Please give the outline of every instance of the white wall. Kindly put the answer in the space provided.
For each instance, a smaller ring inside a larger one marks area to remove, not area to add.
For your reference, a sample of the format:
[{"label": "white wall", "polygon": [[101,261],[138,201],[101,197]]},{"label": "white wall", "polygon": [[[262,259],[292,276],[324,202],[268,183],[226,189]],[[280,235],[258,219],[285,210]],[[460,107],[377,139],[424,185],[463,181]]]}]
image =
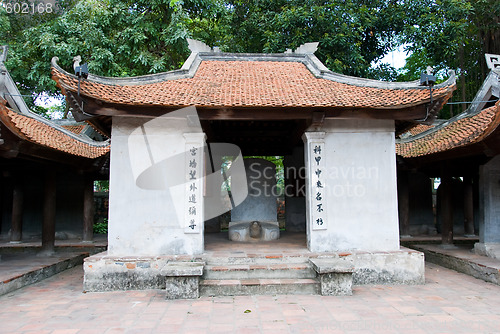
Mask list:
[{"label": "white wall", "polygon": [[[321,130],[324,134],[323,172],[328,176],[324,180],[325,187],[324,208],[327,212],[327,218],[324,229],[312,225],[314,204],[310,197],[307,202],[308,207],[308,244],[311,251],[319,252],[334,251],[390,251],[399,249],[399,229],[398,222],[394,122],[386,120],[336,120],[326,120]],[[314,160],[311,150],[311,146],[306,144],[306,168],[309,161]],[[309,167],[308,178],[314,178]],[[316,191],[312,188],[311,194]],[[308,135],[312,138],[316,135]]]},{"label": "white wall", "polygon": [[[200,132],[201,127],[189,127],[186,119],[121,117],[113,117],[111,155],[108,246],[108,255],[147,255],[151,256],[173,254],[198,254],[203,252],[203,227],[196,233],[185,233],[186,229],[185,213],[187,192],[185,183],[187,170],[185,153],[186,145],[185,133]],[[203,154],[201,154],[199,164],[203,165]],[[198,212],[203,212],[202,208]]]}]

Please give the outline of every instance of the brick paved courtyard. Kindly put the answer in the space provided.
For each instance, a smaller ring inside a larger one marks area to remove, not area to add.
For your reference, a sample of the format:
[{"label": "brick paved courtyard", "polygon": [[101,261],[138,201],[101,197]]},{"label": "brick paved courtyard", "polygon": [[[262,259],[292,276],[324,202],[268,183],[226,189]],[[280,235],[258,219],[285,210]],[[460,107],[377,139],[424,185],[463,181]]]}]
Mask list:
[{"label": "brick paved courtyard", "polygon": [[0,297],[0,333],[50,333],[54,334],[71,333],[289,333],[452,333],[500,333],[500,287],[432,264],[426,264],[427,284],[422,286],[369,286],[355,287],[352,297],[293,296],[265,296],[202,298],[197,300],[165,301],[163,291],[140,291],[93,293],[82,294],[82,268],[76,267],[38,283]]}]

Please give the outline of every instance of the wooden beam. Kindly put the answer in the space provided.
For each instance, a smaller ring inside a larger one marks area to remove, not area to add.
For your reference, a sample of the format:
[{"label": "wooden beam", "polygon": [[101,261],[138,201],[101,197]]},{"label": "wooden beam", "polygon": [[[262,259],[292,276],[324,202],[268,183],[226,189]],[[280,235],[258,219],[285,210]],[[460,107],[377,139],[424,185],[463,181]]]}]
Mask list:
[{"label": "wooden beam", "polygon": [[85,177],[84,183],[83,214],[83,242],[93,242],[93,234],[94,212],[94,180],[88,177]]},{"label": "wooden beam", "polygon": [[[259,120],[306,120],[310,126],[313,122],[319,124],[325,119],[334,118],[363,119],[390,119],[400,122],[412,123],[427,116],[427,110],[424,104],[420,105],[389,109],[385,108],[359,107],[344,107],[340,106],[334,107],[310,106],[297,107],[275,106],[250,107],[236,106],[221,107],[203,106],[195,106],[201,121],[226,120],[254,121]],[[111,132],[111,124],[109,120],[111,116],[154,117],[159,117],[187,106],[138,105],[130,105],[106,102],[87,97],[78,97],[83,103],[83,113],[85,117],[93,115],[95,117],[86,120],[91,123],[102,133],[110,138]],[[400,133],[401,128],[395,130]],[[403,128],[408,125],[404,123]]]},{"label": "wooden beam", "polygon": [[12,213],[11,222],[12,222],[11,229],[11,233],[10,242],[14,243],[18,243],[22,241],[22,233],[23,211],[23,191],[22,178],[18,174],[14,174],[13,198],[12,209]]},{"label": "wooden beam", "polygon": [[453,245],[453,186],[453,182],[452,178],[449,174],[445,172],[441,178],[441,202],[442,222],[441,227],[442,241],[442,245],[448,246]]},{"label": "wooden beam", "polygon": [[398,198],[399,218],[400,236],[406,237],[410,236],[409,223],[409,190],[409,177],[408,172],[403,171],[398,174]]},{"label": "wooden beam", "polygon": [[314,111],[312,114],[312,120],[311,125],[316,128],[321,128],[324,122],[325,118],[325,112],[323,111]]},{"label": "wooden beam", "polygon": [[[385,108],[359,107],[330,107],[312,106],[298,107],[276,106],[248,107],[238,106],[224,107],[196,106],[200,120],[286,120],[313,119],[313,114],[316,113],[315,120],[319,120],[319,115],[324,115],[324,118],[358,118],[381,119],[406,120],[412,121],[426,117],[426,110],[425,105],[413,106],[389,109]],[[109,103],[88,98],[84,98],[84,111],[87,115],[120,116],[133,116],[138,117],[142,116],[157,117],[161,116],[173,111],[178,110],[186,106],[137,105]]]},{"label": "wooden beam", "polygon": [[54,171],[50,170],[46,170],[44,190],[43,209],[42,238],[42,254],[47,255],[53,254],[55,247],[55,227],[56,205],[56,175]]},{"label": "wooden beam", "polygon": [[463,180],[464,182],[464,236],[474,236],[474,219],[473,186],[473,178],[470,176],[465,176]]}]

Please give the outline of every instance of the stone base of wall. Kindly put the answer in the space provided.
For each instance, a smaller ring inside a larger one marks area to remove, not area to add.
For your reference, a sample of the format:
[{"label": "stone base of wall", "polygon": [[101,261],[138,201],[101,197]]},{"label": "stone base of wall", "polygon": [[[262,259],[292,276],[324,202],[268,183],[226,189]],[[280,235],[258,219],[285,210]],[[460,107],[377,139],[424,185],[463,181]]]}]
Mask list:
[{"label": "stone base of wall", "polygon": [[83,290],[87,292],[127,290],[165,289],[167,281],[166,276],[162,271],[169,262],[180,261],[193,261],[193,256],[163,256],[153,257],[141,256],[135,257],[131,256],[127,257],[108,256],[106,251],[89,257],[84,260],[84,279]]},{"label": "stone base of wall", "polygon": [[354,266],[353,281],[353,285],[376,284],[405,284],[409,285],[420,284],[425,284],[425,265],[424,254],[420,252],[401,247],[401,251],[385,252],[361,252],[353,253],[348,257],[352,257],[352,262]]},{"label": "stone base of wall", "polygon": [[[211,258],[205,254],[201,256],[188,256],[126,257],[109,256],[104,252],[85,259],[84,266],[84,291],[142,290],[147,289],[165,289],[169,281],[164,269],[170,264],[177,262],[199,262],[213,265],[214,260],[218,265],[231,265],[237,262],[232,258],[227,259]],[[274,259],[269,259],[264,255],[251,257],[237,258],[247,264],[266,265],[271,267],[274,262],[283,264],[300,262],[309,263],[309,258],[344,258],[353,264],[352,285],[375,284],[425,284],[425,269],[423,253],[401,247],[400,251],[386,252],[321,253],[311,253],[295,254]],[[194,298],[195,293],[189,298]]]},{"label": "stone base of wall", "polygon": [[474,252],[479,255],[487,256],[496,259],[500,259],[500,243],[489,243],[491,244],[485,243],[476,243],[474,246]]}]

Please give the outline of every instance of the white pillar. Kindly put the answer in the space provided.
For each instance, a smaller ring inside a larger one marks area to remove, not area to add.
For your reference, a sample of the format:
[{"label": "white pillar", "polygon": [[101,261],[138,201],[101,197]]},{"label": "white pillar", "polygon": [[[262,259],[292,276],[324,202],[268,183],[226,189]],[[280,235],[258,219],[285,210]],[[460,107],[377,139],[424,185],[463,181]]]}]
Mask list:
[{"label": "white pillar", "polygon": [[397,199],[394,122],[386,120],[361,120],[331,119],[324,122],[320,132],[308,132],[304,133],[307,196],[306,203],[307,218],[308,248],[315,252],[352,251],[391,251],[399,249],[399,229]]},{"label": "white pillar", "polygon": [[316,247],[311,239],[314,239],[313,231],[327,230],[328,225],[326,201],[327,193],[327,178],[325,174],[326,152],[324,142],[325,132],[306,132],[303,137],[305,144],[306,187],[306,214],[307,236],[308,248],[314,251]]},{"label": "white pillar", "polygon": [[205,133],[184,133],[185,143],[185,167],[184,167],[186,179],[185,188],[186,188],[185,199],[185,222],[184,233],[200,234],[201,249],[203,249],[204,205],[203,193],[204,185],[204,160],[205,156],[204,151],[205,137]]},{"label": "white pillar", "polygon": [[497,156],[481,167],[480,166],[479,187],[480,212],[479,225],[479,232],[480,242],[475,244],[475,252],[479,254],[488,256],[494,258],[500,259],[500,156]]},{"label": "white pillar", "polygon": [[197,128],[191,126],[186,117],[161,117],[155,118],[113,117],[110,175],[110,198],[108,230],[108,254],[114,256],[134,255],[139,256],[151,256],[189,254],[201,254],[204,250],[203,225],[204,166],[205,162],[204,143],[205,135]]}]

